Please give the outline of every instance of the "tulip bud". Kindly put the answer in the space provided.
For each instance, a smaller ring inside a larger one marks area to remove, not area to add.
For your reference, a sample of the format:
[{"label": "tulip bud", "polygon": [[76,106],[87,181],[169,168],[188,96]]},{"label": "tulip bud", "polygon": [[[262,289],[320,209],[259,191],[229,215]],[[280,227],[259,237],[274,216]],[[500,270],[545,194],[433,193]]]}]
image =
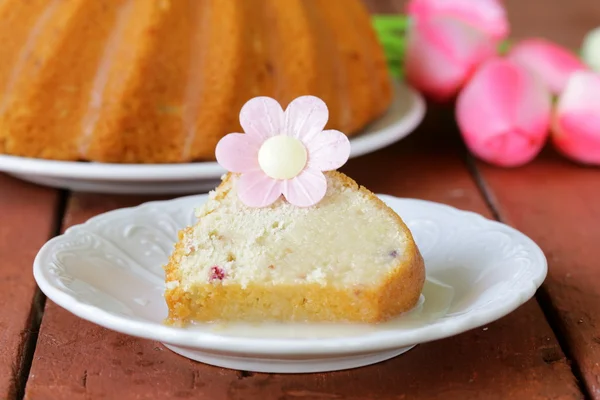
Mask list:
[{"label": "tulip bud", "polygon": [[559,98],[553,120],[553,143],[558,150],[566,156],[575,161],[585,164],[600,165],[600,74],[589,71],[582,71],[574,74],[569,80],[565,90]]},{"label": "tulip bud", "polygon": [[546,85],[530,71],[516,62],[506,59],[495,58],[484,63],[477,71],[458,97],[456,107],[456,119],[468,149],[477,157],[491,164],[507,167],[520,166],[532,160],[540,151],[548,137],[551,111],[551,95]]},{"label": "tulip bud", "polygon": [[410,0],[406,8],[408,14],[414,17],[421,19],[428,18],[432,16],[442,16],[454,18],[474,28],[497,41],[501,41],[507,37],[509,33],[509,26],[505,10],[501,0]]},{"label": "tulip bud", "polygon": [[503,39],[508,33],[508,22],[503,8],[499,0],[415,0],[411,0],[406,7],[412,22],[408,30],[405,57],[405,73],[408,82],[430,98],[440,101],[444,101],[453,98],[481,63],[495,54],[499,40]]},{"label": "tulip bud", "polygon": [[453,97],[463,85],[480,63],[493,55],[495,50],[492,42],[486,36],[457,20],[441,17],[416,22],[408,34],[405,61],[405,71],[408,82],[427,96],[438,101],[445,101]]}]

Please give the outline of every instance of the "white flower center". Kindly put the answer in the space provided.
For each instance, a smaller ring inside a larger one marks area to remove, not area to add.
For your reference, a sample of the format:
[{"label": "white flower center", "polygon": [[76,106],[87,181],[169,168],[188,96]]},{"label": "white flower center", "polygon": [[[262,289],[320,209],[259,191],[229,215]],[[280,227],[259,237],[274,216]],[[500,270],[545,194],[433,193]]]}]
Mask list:
[{"label": "white flower center", "polygon": [[304,168],[308,159],[307,151],[303,143],[299,139],[284,135],[279,135],[270,138],[263,143],[258,153],[258,161],[261,168],[268,176],[274,179],[290,179],[298,175]]}]

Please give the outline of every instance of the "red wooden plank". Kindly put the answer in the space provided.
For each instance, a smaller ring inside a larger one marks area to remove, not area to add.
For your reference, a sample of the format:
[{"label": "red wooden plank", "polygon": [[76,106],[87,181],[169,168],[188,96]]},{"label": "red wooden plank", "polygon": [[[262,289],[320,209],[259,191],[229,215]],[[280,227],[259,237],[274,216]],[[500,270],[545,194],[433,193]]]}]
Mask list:
[{"label": "red wooden plank", "polygon": [[0,385],[0,398],[4,399],[13,398],[22,390],[25,376],[21,376],[31,359],[32,345],[35,341],[36,332],[41,312],[41,297],[36,295],[36,286],[31,272],[34,257],[39,249],[52,233],[58,199],[57,191],[34,186],[0,174],[0,311]]},{"label": "red wooden plank", "polygon": [[504,0],[508,13],[508,17],[511,24],[511,40],[517,40],[530,37],[541,37],[549,39],[561,45],[566,46],[575,51],[579,49],[584,36],[588,31],[598,26],[600,22],[600,2],[592,0],[526,0]]},{"label": "red wooden plank", "polygon": [[589,394],[596,399],[600,399],[600,268],[600,200],[600,169],[582,168],[562,159],[549,150],[544,156],[529,166],[515,170],[503,170],[480,164],[479,167],[486,185],[502,219],[529,235],[541,245],[549,260],[549,275],[544,284],[542,300],[550,313],[557,315],[559,328],[575,364],[583,377]]},{"label": "red wooden plank", "polygon": [[[46,309],[26,394],[27,399],[90,399],[101,398],[120,399],[181,398],[210,399],[377,399],[443,398],[464,399],[545,399],[549,398],[578,399],[582,397],[558,344],[535,301],[531,301],[510,315],[485,328],[474,330],[452,338],[418,346],[407,354],[386,362],[363,368],[335,373],[298,375],[254,374],[218,368],[187,360],[167,350],[160,344],[111,332],[77,318],[50,302]],[[437,120],[435,116],[411,138],[381,152],[354,160],[343,170],[375,191],[434,200],[488,214],[483,201],[453,143],[438,127],[447,124],[447,119]],[[140,200],[111,196],[97,196],[76,194],[67,208],[67,224],[79,223],[103,210],[135,203]]]}]

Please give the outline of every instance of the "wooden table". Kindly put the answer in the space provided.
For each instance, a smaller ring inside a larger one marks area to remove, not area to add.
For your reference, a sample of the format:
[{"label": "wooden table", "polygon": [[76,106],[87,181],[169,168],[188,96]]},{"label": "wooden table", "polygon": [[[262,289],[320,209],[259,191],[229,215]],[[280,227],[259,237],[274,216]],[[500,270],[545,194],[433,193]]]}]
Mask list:
[{"label": "wooden table", "polygon": [[[44,298],[33,281],[31,267],[35,253],[46,240],[67,228],[103,211],[144,202],[152,198],[74,193],[39,187],[0,175],[0,337],[0,398],[55,399],[269,399],[534,399],[561,399],[600,398],[600,169],[578,167],[548,150],[529,166],[511,170],[495,168],[476,161],[465,151],[453,122],[451,107],[431,106],[423,126],[406,140],[384,150],[349,162],[343,170],[374,191],[446,203],[504,221],[529,235],[540,244],[549,259],[549,275],[536,297],[508,316],[488,326],[447,339],[418,346],[401,357],[365,368],[335,373],[304,375],[276,375],[227,370],[193,362],[168,351],[160,344],[115,333],[79,319]],[[596,0],[507,0],[515,39],[538,34],[575,48],[585,32],[600,23],[600,3]],[[401,11],[403,1],[369,1],[372,12]]]}]

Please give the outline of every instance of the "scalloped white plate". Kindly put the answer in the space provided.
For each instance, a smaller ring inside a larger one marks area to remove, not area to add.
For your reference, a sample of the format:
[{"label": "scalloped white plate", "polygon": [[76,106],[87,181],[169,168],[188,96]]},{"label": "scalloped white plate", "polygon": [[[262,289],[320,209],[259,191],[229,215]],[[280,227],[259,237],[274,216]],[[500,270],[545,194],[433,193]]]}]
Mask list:
[{"label": "scalloped white plate", "polygon": [[[21,179],[42,185],[79,191],[103,193],[134,194],[173,194],[198,193],[210,190],[217,185],[220,178],[226,171],[216,162],[204,162],[173,164],[120,164],[56,161],[12,156],[0,154],[0,170]],[[426,108],[424,99],[418,92],[401,82],[395,82],[394,100],[387,113],[364,129],[362,133],[351,138],[351,158],[367,154],[386,147],[410,134],[422,121]]]},{"label": "scalloped white plate", "polygon": [[431,202],[380,195],[408,224],[425,259],[427,279],[419,305],[408,313],[383,324],[199,324],[190,328],[174,328],[161,323],[168,313],[162,294],[164,289],[162,265],[166,262],[179,229],[193,222],[193,209],[207,199],[205,194],[117,210],[94,217],[84,224],[73,227],[44,245],[34,261],[34,276],[41,290],[53,301],[73,314],[107,328],[130,335],[162,342],[170,349],[186,357],[213,365],[249,371],[291,373],[339,370],[371,364],[399,355],[417,344],[448,337],[489,323],[511,312],[532,297],[545,278],[547,271],[546,259],[537,245],[527,237],[514,229],[476,214]]}]

